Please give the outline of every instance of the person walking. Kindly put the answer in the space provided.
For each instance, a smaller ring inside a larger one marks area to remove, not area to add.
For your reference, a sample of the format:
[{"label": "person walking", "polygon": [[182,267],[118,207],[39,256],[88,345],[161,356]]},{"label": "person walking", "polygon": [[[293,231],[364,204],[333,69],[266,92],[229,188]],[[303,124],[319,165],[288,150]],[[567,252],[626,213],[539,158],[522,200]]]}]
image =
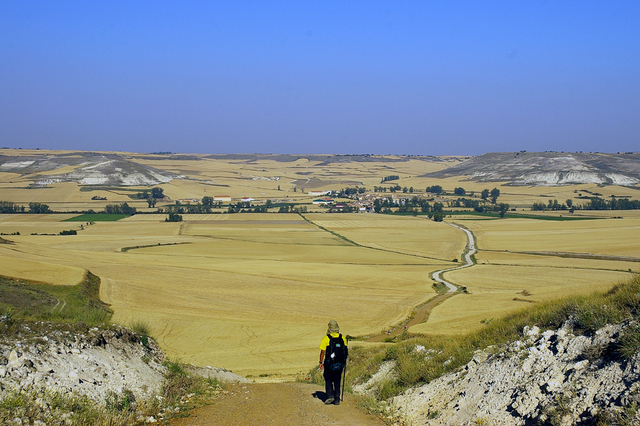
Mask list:
[{"label": "person walking", "polygon": [[328,324],[327,334],[323,338],[320,345],[320,350],[319,367],[323,374],[325,382],[326,399],[324,404],[330,404],[339,405],[341,398],[340,389],[341,391],[341,378],[343,370],[346,365],[346,360],[348,356],[348,351],[346,339],[340,333],[339,326],[335,320],[331,320]]}]

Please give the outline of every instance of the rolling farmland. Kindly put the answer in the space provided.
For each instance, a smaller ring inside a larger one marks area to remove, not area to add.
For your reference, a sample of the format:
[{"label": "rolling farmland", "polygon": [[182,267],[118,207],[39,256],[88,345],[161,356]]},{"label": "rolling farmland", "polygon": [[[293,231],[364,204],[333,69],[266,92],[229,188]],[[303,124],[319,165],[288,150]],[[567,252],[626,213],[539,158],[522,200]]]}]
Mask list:
[{"label": "rolling farmland", "polygon": [[[476,266],[444,274],[449,281],[468,289],[434,308],[427,322],[411,328],[411,333],[460,334],[527,305],[567,295],[606,289],[639,268],[640,215],[635,211],[577,211],[572,215],[591,218],[583,221],[556,221],[516,218],[525,206],[552,198],[579,200],[575,191],[632,196],[639,192],[632,188],[583,184],[563,187],[506,187],[497,182],[483,183],[455,177],[433,178],[423,176],[461,162],[457,158],[427,159],[372,158],[345,163],[329,158],[256,158],[249,156],[218,156],[168,157],[130,154],[131,161],[184,177],[159,184],[166,196],[156,208],[213,195],[255,198],[256,202],[293,203],[308,208],[308,213],[256,213],[226,214],[226,205],[206,214],[184,214],[182,222],[164,222],[166,214],[139,214],[115,221],[64,221],[80,215],[70,211],[101,210],[107,204],[126,202],[143,213],[157,210],[131,195],[150,186],[94,187],[59,181],[42,187],[30,186],[35,180],[67,173],[81,166],[66,165],[64,169],[24,173],[0,170],[0,200],[18,203],[41,202],[64,214],[0,214],[0,232],[4,234],[0,250],[1,275],[63,285],[77,284],[87,269],[102,279],[101,297],[115,312],[113,320],[124,325],[144,320],[169,357],[200,365],[220,366],[245,375],[290,375],[307,371],[315,362],[317,347],[330,318],[338,320],[344,332],[354,336],[375,334],[408,318],[413,309],[436,295],[430,273],[457,265],[467,244],[463,231],[422,217],[361,213],[328,213],[326,208],[312,204],[308,190],[338,190],[346,186],[378,186],[383,176],[399,175],[399,185],[416,187],[416,196],[425,196],[423,188],[437,183],[450,192],[458,185],[475,192],[499,186],[504,198],[519,210],[501,221],[471,215],[445,217],[474,233],[478,249]],[[526,213],[559,217],[569,212],[531,212],[526,207]],[[78,235],[57,235],[64,230],[76,230]],[[108,200],[92,200],[95,195]]]}]

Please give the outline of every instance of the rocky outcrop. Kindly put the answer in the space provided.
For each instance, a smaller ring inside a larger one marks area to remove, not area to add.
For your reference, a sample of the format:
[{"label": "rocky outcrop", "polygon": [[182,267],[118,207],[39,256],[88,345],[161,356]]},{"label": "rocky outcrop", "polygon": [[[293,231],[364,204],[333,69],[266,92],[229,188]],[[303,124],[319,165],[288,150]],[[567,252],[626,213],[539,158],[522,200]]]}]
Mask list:
[{"label": "rocky outcrop", "polygon": [[542,332],[537,327],[525,328],[523,339],[501,348],[491,348],[477,352],[471,361],[458,372],[445,375],[425,385],[414,388],[393,399],[389,406],[394,416],[411,425],[474,425],[593,424],[597,419],[609,425],[623,420],[630,424],[640,424],[640,411],[636,408],[640,400],[640,353],[628,359],[621,359],[614,350],[624,325],[606,325],[592,336],[574,335],[570,321],[561,328]]},{"label": "rocky outcrop", "polygon": [[[0,401],[7,393],[38,391],[61,392],[87,397],[102,405],[109,395],[131,392],[137,400],[145,400],[159,395],[167,373],[165,356],[153,339],[141,336],[126,328],[113,325],[103,328],[41,322],[9,325],[6,317],[0,317]],[[247,379],[220,368],[186,366],[187,370],[194,374],[217,379],[221,382],[248,382]]]},{"label": "rocky outcrop", "polygon": [[523,152],[513,153],[490,153],[471,158],[464,162],[442,170],[424,175],[426,177],[445,178],[455,176],[466,176],[471,180],[482,182],[506,182],[510,185],[540,186],[553,186],[590,183],[594,184],[632,186],[640,184],[640,153],[623,153],[613,154],[593,153]]},{"label": "rocky outcrop", "polygon": [[4,337],[0,342],[0,397],[3,392],[40,390],[69,392],[75,395],[82,395],[103,403],[110,393],[121,394],[125,389],[132,392],[137,397],[148,398],[160,391],[166,370],[163,364],[165,358],[163,353],[152,339],[141,341],[140,336],[125,328],[114,326],[107,329],[45,323],[38,323],[17,325],[21,328],[13,337]]}]

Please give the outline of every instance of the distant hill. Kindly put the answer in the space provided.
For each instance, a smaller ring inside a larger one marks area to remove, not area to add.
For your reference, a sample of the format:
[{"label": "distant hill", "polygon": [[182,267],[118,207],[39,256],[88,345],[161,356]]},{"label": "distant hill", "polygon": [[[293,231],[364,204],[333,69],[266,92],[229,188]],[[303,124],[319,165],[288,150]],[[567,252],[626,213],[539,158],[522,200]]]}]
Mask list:
[{"label": "distant hill", "polygon": [[391,163],[398,162],[405,162],[410,160],[433,161],[439,162],[444,161],[442,157],[423,155],[382,155],[360,154],[308,154],[304,155],[284,154],[211,154],[206,157],[214,159],[239,160],[249,163],[258,161],[269,160],[279,162],[294,162],[301,159],[305,159],[312,162],[318,162],[322,165],[330,165],[334,163],[365,162],[387,162]]},{"label": "distant hill", "polygon": [[640,183],[640,153],[625,153],[615,154],[593,153],[566,153],[554,152],[532,153],[523,151],[511,153],[490,153],[471,158],[461,163],[440,171],[423,175],[425,177],[441,178],[457,176],[468,176],[472,180],[483,182],[505,181],[512,185],[531,186],[535,185],[548,186],[588,183],[633,186]]},{"label": "distant hill", "polygon": [[[88,152],[59,153],[61,154],[48,155],[0,156],[0,171],[18,173],[23,175],[31,174],[35,186],[42,186],[60,182],[76,182],[83,185],[148,186],[168,182],[180,176],[136,162],[120,154],[109,154]],[[65,171],[58,174],[45,173],[65,168]]]}]

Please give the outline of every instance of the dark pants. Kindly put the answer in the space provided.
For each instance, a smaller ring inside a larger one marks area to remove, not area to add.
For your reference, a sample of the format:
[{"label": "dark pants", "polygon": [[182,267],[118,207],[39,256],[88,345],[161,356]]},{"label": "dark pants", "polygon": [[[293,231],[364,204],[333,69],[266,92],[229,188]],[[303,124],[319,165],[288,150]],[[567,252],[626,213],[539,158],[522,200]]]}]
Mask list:
[{"label": "dark pants", "polygon": [[340,400],[340,395],[341,385],[342,369],[335,371],[330,371],[325,367],[323,375],[325,382],[325,388],[327,400],[328,399],[332,398]]}]

